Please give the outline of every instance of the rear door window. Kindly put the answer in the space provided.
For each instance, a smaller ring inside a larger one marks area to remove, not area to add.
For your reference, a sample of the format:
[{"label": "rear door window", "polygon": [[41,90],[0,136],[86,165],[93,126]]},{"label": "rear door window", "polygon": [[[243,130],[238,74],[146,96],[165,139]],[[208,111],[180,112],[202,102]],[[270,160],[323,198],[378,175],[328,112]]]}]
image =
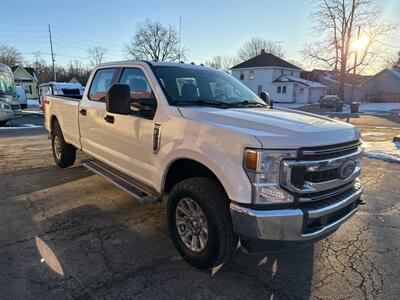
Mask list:
[{"label": "rear door window", "polygon": [[97,71],[93,79],[90,87],[89,94],[88,96],[90,100],[97,101],[105,101],[105,97],[108,91],[108,90],[112,83],[112,81],[117,69],[115,68],[108,68],[106,69],[101,69]]}]

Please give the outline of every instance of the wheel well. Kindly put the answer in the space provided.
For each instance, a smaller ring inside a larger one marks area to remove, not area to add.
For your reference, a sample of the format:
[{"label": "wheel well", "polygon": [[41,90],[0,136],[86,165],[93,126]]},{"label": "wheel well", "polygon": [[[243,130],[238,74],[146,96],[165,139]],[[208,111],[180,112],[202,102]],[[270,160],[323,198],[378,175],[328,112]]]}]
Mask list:
[{"label": "wheel well", "polygon": [[186,179],[196,177],[205,177],[213,179],[220,184],[223,189],[223,186],[215,174],[208,168],[202,164],[196,161],[189,159],[180,159],[173,162],[170,166],[165,179],[164,192],[169,193],[173,187],[175,185],[179,182]]},{"label": "wheel well", "polygon": [[51,118],[50,124],[51,126],[51,133],[53,132],[55,125],[56,123],[57,125],[58,121],[57,117],[53,115]]}]

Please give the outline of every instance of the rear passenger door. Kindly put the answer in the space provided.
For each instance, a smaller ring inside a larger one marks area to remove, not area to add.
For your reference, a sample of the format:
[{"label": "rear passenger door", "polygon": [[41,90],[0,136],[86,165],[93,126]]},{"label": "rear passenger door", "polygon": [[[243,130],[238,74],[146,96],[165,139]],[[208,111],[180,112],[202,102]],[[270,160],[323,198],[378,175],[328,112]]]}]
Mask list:
[{"label": "rear passenger door", "polygon": [[79,109],[79,123],[82,149],[92,156],[108,163],[113,160],[113,154],[111,153],[110,144],[105,137],[104,132],[106,125],[105,117],[107,112],[106,111],[105,97],[109,88],[117,76],[119,68],[104,68],[97,70],[91,82],[87,96],[81,103]]}]

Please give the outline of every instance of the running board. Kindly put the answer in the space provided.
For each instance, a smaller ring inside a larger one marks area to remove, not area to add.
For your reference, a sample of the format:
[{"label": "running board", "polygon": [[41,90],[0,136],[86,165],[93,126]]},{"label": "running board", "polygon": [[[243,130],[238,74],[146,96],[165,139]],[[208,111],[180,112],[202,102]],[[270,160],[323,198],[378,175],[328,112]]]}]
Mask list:
[{"label": "running board", "polygon": [[101,163],[93,160],[86,160],[81,162],[81,165],[89,170],[102,177],[117,187],[126,192],[142,203],[150,204],[151,203],[159,202],[160,198],[156,196],[151,194],[140,187],[131,180],[127,178],[121,174],[119,172],[107,167]]}]

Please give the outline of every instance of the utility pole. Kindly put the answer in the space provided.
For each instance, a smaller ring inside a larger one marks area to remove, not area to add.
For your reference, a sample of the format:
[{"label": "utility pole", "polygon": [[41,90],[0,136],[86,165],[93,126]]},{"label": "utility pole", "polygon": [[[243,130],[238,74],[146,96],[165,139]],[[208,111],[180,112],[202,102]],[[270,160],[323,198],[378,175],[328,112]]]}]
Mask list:
[{"label": "utility pole", "polygon": [[179,59],[178,61],[180,64],[181,60],[181,15],[179,18]]},{"label": "utility pole", "polygon": [[54,81],[57,81],[56,77],[55,64],[55,60],[53,51],[53,47],[52,40],[50,24],[48,24],[49,32],[49,36],[51,51],[52,64],[53,78]]},{"label": "utility pole", "polygon": [[[355,51],[354,64],[353,71],[353,75],[351,89],[350,101],[352,102],[354,86],[354,83],[356,72],[357,59],[358,53],[358,48],[356,48]],[[361,27],[359,25],[358,30],[357,37],[357,41],[359,41],[360,35],[360,31]]]}]

